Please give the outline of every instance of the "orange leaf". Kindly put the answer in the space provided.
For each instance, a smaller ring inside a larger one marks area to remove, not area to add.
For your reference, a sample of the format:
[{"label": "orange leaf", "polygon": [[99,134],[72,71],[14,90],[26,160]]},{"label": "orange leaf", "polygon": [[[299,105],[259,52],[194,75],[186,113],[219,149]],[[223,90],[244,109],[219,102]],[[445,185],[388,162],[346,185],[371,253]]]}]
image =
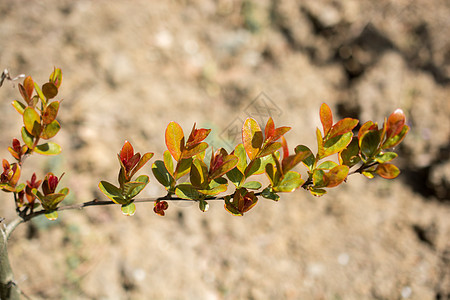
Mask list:
[{"label": "orange leaf", "polygon": [[398,135],[402,130],[405,123],[405,119],[406,119],[405,115],[401,109],[397,109],[390,115],[387,121],[387,138],[389,138]]},{"label": "orange leaf", "polygon": [[383,164],[379,164],[377,167],[375,172],[380,176],[386,179],[391,179],[395,178],[400,174],[400,170],[394,165],[392,164],[387,163]]},{"label": "orange leaf", "polygon": [[326,137],[328,139],[335,137],[335,136],[344,134],[351,131],[358,124],[359,120],[350,118],[346,118],[337,122],[331,129]]},{"label": "orange leaf", "polygon": [[247,118],[244,123],[242,130],[242,139],[244,147],[248,156],[250,160],[254,160],[257,156],[261,149],[262,144],[263,140],[262,132],[259,125],[255,120],[251,118]]},{"label": "orange leaf", "polygon": [[184,150],[184,134],[182,129],[180,125],[173,121],[168,124],[165,134],[165,139],[166,145],[169,151],[175,160],[178,161],[181,159],[181,155],[183,150]]},{"label": "orange leaf", "polygon": [[327,104],[323,103],[320,108],[320,117],[324,132],[324,136],[327,136],[328,133],[332,127],[333,123],[333,119],[332,112],[330,108]]}]

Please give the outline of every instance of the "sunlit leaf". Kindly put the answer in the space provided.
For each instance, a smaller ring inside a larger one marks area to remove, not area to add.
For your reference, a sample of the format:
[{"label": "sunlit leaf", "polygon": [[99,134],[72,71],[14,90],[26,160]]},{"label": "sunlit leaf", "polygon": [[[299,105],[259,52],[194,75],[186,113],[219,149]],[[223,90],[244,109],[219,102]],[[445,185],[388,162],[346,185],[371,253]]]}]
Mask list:
[{"label": "sunlit leaf", "polygon": [[43,139],[49,139],[55,136],[59,131],[61,127],[58,121],[57,120],[53,120],[53,121],[45,126],[40,136]]},{"label": "sunlit leaf", "polygon": [[351,132],[347,132],[347,133],[340,135],[338,135],[328,139],[323,145],[323,151],[321,156],[319,157],[323,158],[339,152],[346,148],[350,143],[352,139],[353,133]]},{"label": "sunlit leaf", "polygon": [[312,176],[314,187],[318,188],[322,187],[326,187],[328,183],[325,171],[320,169],[315,169],[313,172],[313,176]]},{"label": "sunlit leaf", "polygon": [[363,124],[360,128],[358,132],[358,139],[360,140],[364,133],[370,130],[378,130],[378,124],[371,121],[367,121],[367,122]]},{"label": "sunlit leaf", "polygon": [[387,179],[391,179],[395,178],[400,174],[400,170],[394,165],[392,164],[386,163],[384,164],[379,164],[376,169],[375,172],[377,174],[382,177]]},{"label": "sunlit leaf", "polygon": [[398,156],[397,153],[393,152],[384,152],[386,153],[381,153],[375,156],[375,161],[382,164],[382,163],[386,163],[391,161],[397,157]]},{"label": "sunlit leaf", "polygon": [[51,74],[49,78],[49,81],[53,83],[58,88],[60,87],[62,80],[62,73],[60,68],[55,68],[53,72]]},{"label": "sunlit leaf", "polygon": [[205,142],[201,142],[203,143],[197,144],[191,148],[185,148],[185,149],[182,153],[182,159],[184,159],[192,157],[204,151],[208,148],[209,145]]},{"label": "sunlit leaf", "polygon": [[285,173],[292,169],[293,168],[298,164],[301,162],[310,155],[310,152],[306,150],[302,151],[296,152],[296,154],[285,157],[282,161],[282,165],[283,173]]},{"label": "sunlit leaf", "polygon": [[117,187],[108,182],[102,180],[99,184],[99,188],[102,193],[115,203],[125,205],[123,204],[128,204],[126,198],[122,195],[122,191]]},{"label": "sunlit leaf", "polygon": [[59,101],[55,101],[51,103],[45,108],[43,115],[42,113],[42,119],[44,124],[48,124],[54,121],[55,120],[59,109],[60,103]]},{"label": "sunlit leaf", "polygon": [[199,209],[203,212],[205,212],[209,210],[209,206],[208,202],[204,200],[200,200],[199,203]]},{"label": "sunlit leaf", "polygon": [[37,94],[44,105],[47,103],[46,99],[38,84],[35,81],[34,83],[34,88]]},{"label": "sunlit leaf", "polygon": [[222,178],[218,178],[214,180],[212,180],[207,189],[203,189],[199,190],[199,192],[205,195],[210,196],[214,196],[227,190],[227,183],[226,179]]},{"label": "sunlit leaf", "polygon": [[219,166],[212,171],[214,172],[210,172],[210,178],[213,179],[220,177],[226,173],[231,170],[236,166],[238,162],[238,158],[235,155],[231,154],[223,157],[220,166]]},{"label": "sunlit leaf", "polygon": [[274,192],[291,192],[300,187],[304,182],[303,178],[302,180],[300,174],[294,171],[290,171],[286,173],[285,172],[284,176],[278,184],[278,185],[273,187]]},{"label": "sunlit leaf", "polygon": [[349,167],[344,165],[338,165],[330,170],[326,175],[327,179],[327,183],[326,187],[330,188],[335,187],[342,183],[347,177],[349,171]]},{"label": "sunlit leaf", "polygon": [[241,173],[245,173],[244,172],[247,166],[247,161],[246,152],[242,142],[235,147],[234,154],[239,160],[237,166],[237,167]]},{"label": "sunlit leaf", "polygon": [[330,161],[324,161],[326,162],[322,162],[318,167],[317,165],[316,169],[329,170],[337,166],[338,164],[336,162]]},{"label": "sunlit leaf", "polygon": [[399,134],[402,130],[405,123],[406,118],[404,112],[400,109],[396,109],[388,118],[386,126],[387,128],[387,138],[390,138],[395,136]]},{"label": "sunlit leaf", "polygon": [[142,155],[142,156],[137,164],[134,168],[130,176],[133,177],[136,172],[140,169],[152,158],[154,154],[149,152]]},{"label": "sunlit leaf", "polygon": [[166,145],[169,151],[173,157],[177,162],[181,159],[181,156],[184,145],[184,134],[182,129],[180,125],[173,121],[168,124],[165,134],[165,139]]},{"label": "sunlit leaf", "polygon": [[264,157],[273,153],[282,147],[282,144],[279,142],[274,142],[269,144],[268,144],[264,146],[262,150],[258,155],[257,157]]},{"label": "sunlit leaf", "polygon": [[361,152],[365,157],[365,158],[369,158],[375,155],[379,147],[381,137],[380,135],[380,131],[376,130],[372,130],[374,131],[368,131],[362,136],[360,142],[359,140]]},{"label": "sunlit leaf", "polygon": [[333,119],[332,112],[330,108],[327,104],[323,103],[320,108],[320,119],[323,127],[324,135],[325,136],[327,136],[329,132],[332,127],[333,123]]},{"label": "sunlit leaf", "polygon": [[[174,175],[176,180],[189,173],[192,164],[193,158],[189,158],[187,159],[181,159],[178,163],[177,169],[177,173],[175,174]],[[196,157],[198,157],[197,155]]]},{"label": "sunlit leaf", "polygon": [[40,145],[37,145],[34,149],[35,152],[44,155],[58,155],[62,151],[61,147],[57,144],[52,142],[48,142]]},{"label": "sunlit leaf", "polygon": [[179,198],[185,199],[196,200],[202,199],[203,195],[196,190],[191,184],[183,183],[176,186],[175,193]]},{"label": "sunlit leaf", "polygon": [[227,178],[237,187],[239,187],[244,177],[244,174],[236,167],[226,173]]},{"label": "sunlit leaf", "polygon": [[165,152],[164,150],[163,158],[164,164],[168,172],[173,176],[174,171],[174,167],[172,157],[169,151],[167,149]]},{"label": "sunlit leaf", "polygon": [[399,134],[387,139],[383,144],[382,148],[385,149],[391,148],[396,146],[400,143],[402,142],[409,130],[409,126],[405,125],[404,125],[401,132]]},{"label": "sunlit leaf", "polygon": [[25,128],[26,127],[22,127],[21,132],[22,138],[25,144],[28,148],[32,149],[34,144],[34,137],[29,133],[28,132]]},{"label": "sunlit leaf", "polygon": [[134,203],[132,201],[131,203],[122,205],[121,207],[122,213],[126,216],[132,216],[134,215],[136,211],[136,207]]},{"label": "sunlit leaf", "polygon": [[359,120],[350,118],[346,118],[339,121],[335,124],[333,125],[328,134],[327,139],[330,139],[339,135],[342,135],[352,131],[357,125],[359,122]]},{"label": "sunlit leaf", "polygon": [[358,138],[354,136],[351,142],[343,151],[339,153],[339,160],[340,164],[346,165],[350,167],[354,166],[355,165],[361,161],[359,154],[360,149],[359,148]]},{"label": "sunlit leaf", "polygon": [[263,135],[259,125],[255,120],[251,118],[247,118],[244,123],[242,130],[242,139],[244,147],[248,156],[250,160],[254,160],[257,156],[261,148],[263,141]]},{"label": "sunlit leaf", "polygon": [[264,198],[272,200],[277,201],[280,199],[280,196],[273,192],[269,186],[262,191],[261,196],[265,197]]},{"label": "sunlit leaf", "polygon": [[257,190],[261,188],[262,186],[263,185],[259,182],[257,181],[247,181],[249,182],[245,182],[242,186],[244,188],[250,189],[253,190]]},{"label": "sunlit leaf", "polygon": [[57,219],[58,217],[58,213],[57,211],[53,211],[51,212],[47,212],[44,214],[47,219],[51,221],[53,221]]},{"label": "sunlit leaf", "polygon": [[19,101],[15,100],[12,103],[13,107],[17,110],[15,111],[19,112],[22,116],[26,107],[26,105]]},{"label": "sunlit leaf", "polygon": [[40,118],[39,114],[37,113],[35,109],[31,107],[27,107],[24,111],[23,116],[23,122],[27,131],[32,135],[35,136],[35,137],[39,135],[41,129]]},{"label": "sunlit leaf", "polygon": [[135,181],[128,182],[124,184],[125,189],[125,193],[128,199],[132,199],[135,197],[145,188],[149,181],[149,177],[146,175],[142,175],[138,177],[137,177]]},{"label": "sunlit leaf", "polygon": [[316,197],[320,197],[327,193],[327,191],[323,189],[311,187],[309,190],[312,195]]},{"label": "sunlit leaf", "polygon": [[190,181],[195,188],[201,189],[205,189],[208,183],[208,169],[205,163],[202,161],[198,159],[194,159],[190,170]]},{"label": "sunlit leaf", "polygon": [[294,149],[295,153],[306,152],[305,158],[302,161],[303,164],[311,170],[314,164],[315,160],[314,156],[312,152],[307,146],[303,145],[299,145]]}]

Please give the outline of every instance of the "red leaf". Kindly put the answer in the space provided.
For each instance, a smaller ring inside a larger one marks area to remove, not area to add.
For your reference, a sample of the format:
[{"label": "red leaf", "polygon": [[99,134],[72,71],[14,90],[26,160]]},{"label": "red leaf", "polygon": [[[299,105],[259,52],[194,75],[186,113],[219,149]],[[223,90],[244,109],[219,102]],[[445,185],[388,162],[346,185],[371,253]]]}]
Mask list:
[{"label": "red leaf", "polygon": [[203,129],[205,128],[197,129],[195,128],[196,124],[195,123],[186,144],[186,148],[190,148],[201,142],[205,139],[206,139],[209,134],[211,131],[211,129]]},{"label": "red leaf", "polygon": [[330,139],[336,136],[344,134],[348,132],[352,131],[352,129],[358,125],[359,120],[350,118],[346,118],[339,121],[333,126],[329,132],[328,136],[325,138]]},{"label": "red leaf", "polygon": [[397,109],[390,115],[387,121],[387,138],[389,138],[397,135],[402,131],[403,127],[405,124],[405,119],[406,119],[405,115],[401,109]]},{"label": "red leaf", "polygon": [[333,119],[332,112],[330,108],[327,104],[323,103],[320,108],[320,117],[324,132],[324,136],[327,136],[328,133],[332,127],[333,123]]},{"label": "red leaf", "polygon": [[134,154],[134,150],[131,144],[127,141],[126,140],[120,152],[120,159],[126,166],[126,162],[127,162],[132,158]]},{"label": "red leaf", "polygon": [[272,118],[270,117],[267,122],[266,126],[265,127],[265,139],[266,141],[271,138],[274,134],[275,130],[275,126]]},{"label": "red leaf", "polygon": [[367,121],[367,122],[363,124],[359,130],[358,135],[358,140],[359,138],[360,140],[364,133],[370,130],[378,130],[378,126],[377,123],[373,123],[372,121]]}]

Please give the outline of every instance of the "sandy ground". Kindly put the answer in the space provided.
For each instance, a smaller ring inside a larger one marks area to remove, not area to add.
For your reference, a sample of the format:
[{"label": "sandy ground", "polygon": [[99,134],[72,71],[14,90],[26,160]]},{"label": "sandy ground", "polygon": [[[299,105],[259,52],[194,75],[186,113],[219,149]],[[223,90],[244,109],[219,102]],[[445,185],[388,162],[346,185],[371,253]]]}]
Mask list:
[{"label": "sandy ground", "polygon": [[[218,201],[205,213],[200,212],[195,204],[172,203],[164,218],[154,215],[151,204],[139,204],[134,218],[123,217],[118,207],[98,207],[61,213],[57,223],[40,218],[18,228],[9,242],[10,255],[19,285],[31,299],[425,299],[450,299],[450,117],[450,4],[447,0],[387,1],[250,1],[230,0],[208,1],[0,1],[0,67],[9,69],[12,74],[25,73],[43,84],[55,65],[63,69],[64,76],[60,97],[64,99],[59,118],[63,128],[54,140],[63,146],[63,153],[55,158],[32,157],[27,161],[25,173],[66,172],[63,183],[72,189],[66,203],[80,203],[100,196],[97,185],[100,180],[115,181],[118,168],[116,155],[126,138],[141,152],[155,152],[155,159],[161,159],[164,148],[164,129],[171,120],[177,121],[187,133],[194,123],[214,130],[209,141],[214,147],[229,147],[239,141],[233,133],[249,115],[264,121],[270,114],[278,125],[293,126],[287,137],[290,147],[305,143],[315,149],[314,129],[319,123],[318,110],[322,102],[328,103],[337,116],[382,122],[397,107],[406,112],[411,130],[403,144],[396,150],[400,156],[396,161],[403,173],[397,180],[369,179],[353,175],[345,185],[332,190],[324,197],[315,198],[303,191],[284,195],[278,203],[263,199],[244,218],[231,216]],[[1,157],[11,158],[6,149],[12,138],[19,136],[20,119],[9,103],[21,96],[9,81],[0,90]],[[2,193],[0,197],[0,215],[10,221],[15,215],[10,195]],[[152,197],[163,195],[165,191],[153,180],[143,196]],[[150,164],[141,172],[151,175]]]}]

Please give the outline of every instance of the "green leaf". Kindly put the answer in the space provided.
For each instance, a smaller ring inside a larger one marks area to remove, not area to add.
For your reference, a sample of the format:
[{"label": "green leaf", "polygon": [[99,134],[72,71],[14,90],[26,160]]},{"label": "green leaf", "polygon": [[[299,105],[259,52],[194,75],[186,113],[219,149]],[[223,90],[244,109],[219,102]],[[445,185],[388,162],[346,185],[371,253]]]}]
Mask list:
[{"label": "green leaf", "polygon": [[190,158],[204,151],[208,148],[209,145],[205,142],[201,142],[203,143],[198,144],[191,148],[187,149],[185,149],[182,153],[182,159],[185,159]]},{"label": "green leaf", "polygon": [[226,179],[222,178],[218,178],[214,180],[212,180],[207,189],[203,189],[199,190],[199,192],[205,195],[212,196],[214,196],[227,190],[227,183]]},{"label": "green leaf", "polygon": [[241,183],[244,178],[244,174],[237,168],[239,167],[236,167],[226,173],[227,178],[237,187],[239,187]]},{"label": "green leaf", "polygon": [[329,170],[339,165],[335,162],[331,161],[326,161],[320,164],[320,165],[316,167],[316,169]]},{"label": "green leaf", "polygon": [[16,100],[15,99],[12,103],[13,106],[16,110],[18,112],[22,115],[23,115],[24,111],[27,106],[21,102],[20,102]]},{"label": "green leaf", "polygon": [[273,192],[271,188],[269,187],[268,187],[264,189],[261,194],[264,198],[272,200],[277,201],[280,199],[280,196]]},{"label": "green leaf", "polygon": [[169,189],[171,185],[174,180],[172,176],[168,171],[163,161],[159,160],[158,160],[153,163],[152,167],[152,171],[155,177],[159,183],[163,185],[166,189]]},{"label": "green leaf", "polygon": [[99,188],[101,192],[115,203],[125,205],[123,204],[128,204],[128,201],[123,197],[122,192],[120,189],[110,183],[105,181],[101,181],[99,184]]},{"label": "green leaf", "polygon": [[258,124],[255,120],[251,118],[247,118],[244,123],[242,130],[242,137],[243,145],[248,156],[250,160],[254,160],[257,156],[261,149],[263,141],[263,134]]},{"label": "green leaf", "polygon": [[208,202],[204,200],[200,200],[199,203],[199,209],[203,212],[204,212],[208,211],[209,207],[209,206]]},{"label": "green leaf", "polygon": [[178,162],[177,169],[177,174],[175,175],[175,179],[177,180],[183,176],[189,173],[193,160],[193,158],[190,158],[186,159],[182,159]]},{"label": "green leaf", "polygon": [[34,137],[26,130],[24,126],[23,126],[21,130],[21,132],[22,138],[25,144],[28,148],[33,149],[34,143]]},{"label": "green leaf", "polygon": [[181,159],[182,150],[184,147],[184,134],[182,129],[180,125],[175,122],[171,121],[167,127],[165,134],[165,139],[166,145],[169,151],[173,157],[177,162]]},{"label": "green leaf", "polygon": [[131,203],[122,205],[121,208],[123,214],[127,216],[133,216],[135,214],[136,208],[135,204],[132,201]]},{"label": "green leaf", "polygon": [[323,158],[339,152],[346,148],[350,143],[352,139],[353,133],[351,132],[347,132],[347,133],[340,135],[335,136],[331,138],[327,139],[323,145],[323,153],[320,158]]},{"label": "green leaf", "polygon": [[312,195],[316,197],[320,197],[327,193],[327,191],[323,189],[315,188],[311,187],[309,190]]},{"label": "green leaf", "polygon": [[274,186],[273,189],[276,192],[292,192],[299,187],[305,182],[301,179],[301,175],[298,173],[294,171],[290,171],[286,173],[277,186]]},{"label": "green leaf", "polygon": [[364,171],[360,174],[362,174],[366,177],[370,179],[374,178],[374,172],[370,171]]},{"label": "green leaf", "polygon": [[326,187],[328,183],[325,171],[320,169],[315,169],[313,172],[313,177],[312,175],[313,183],[315,188]]},{"label": "green leaf", "polygon": [[282,147],[282,144],[279,142],[273,142],[263,147],[262,151],[258,154],[258,157],[261,158],[269,155],[273,153]]},{"label": "green leaf", "polygon": [[382,164],[383,163],[389,162],[396,158],[398,156],[397,153],[393,152],[384,152],[386,153],[381,153],[375,156],[375,161]]},{"label": "green leaf", "polygon": [[58,217],[58,213],[57,211],[53,211],[51,212],[47,212],[46,211],[45,216],[48,220],[53,221],[57,219]]},{"label": "green leaf", "polygon": [[267,164],[265,168],[265,172],[270,181],[272,186],[276,186],[277,185],[279,180],[280,174],[274,166],[273,164]]},{"label": "green leaf", "polygon": [[175,193],[179,198],[193,200],[198,200],[203,198],[204,196],[195,189],[191,184],[183,183],[176,186]]},{"label": "green leaf", "polygon": [[42,119],[44,124],[48,124],[54,121],[55,120],[58,113],[60,104],[59,101],[55,101],[51,103],[45,108],[43,115],[42,113]]},{"label": "green leaf", "polygon": [[58,93],[58,89],[55,84],[51,82],[46,82],[42,87],[42,92],[43,94],[48,100],[54,98]]},{"label": "green leaf", "polygon": [[47,103],[46,99],[43,93],[40,88],[36,82],[34,82],[34,87],[36,92],[44,105]]},{"label": "green leaf", "polygon": [[62,81],[62,73],[60,68],[55,68],[53,72],[51,74],[49,78],[49,81],[55,84],[55,86],[59,89],[60,86]]},{"label": "green leaf", "polygon": [[376,169],[375,172],[377,174],[382,177],[386,179],[391,179],[395,178],[400,174],[400,170],[394,165],[392,164],[386,163],[384,164],[379,164]]},{"label": "green leaf", "polygon": [[33,107],[27,107],[24,111],[23,116],[23,120],[26,130],[32,135],[36,137],[39,135],[41,129],[40,118],[39,114],[37,113]]},{"label": "green leaf", "polygon": [[198,188],[199,189],[205,189],[208,183],[208,169],[205,163],[202,161],[198,159],[194,159],[190,171],[190,181],[194,187]]},{"label": "green leaf", "polygon": [[261,188],[262,186],[262,184],[260,182],[256,181],[248,181],[250,182],[246,182],[241,186],[244,188],[250,189],[253,190],[257,190]]},{"label": "green leaf", "polygon": [[55,193],[43,196],[42,197],[42,193],[39,198],[41,202],[41,203],[45,210],[51,211],[56,209],[59,203],[63,201],[66,196],[68,192],[68,188],[66,193]]},{"label": "green leaf", "polygon": [[244,172],[247,166],[247,158],[245,149],[242,143],[240,143],[235,147],[234,154],[239,160],[237,166],[237,167],[241,173],[245,173]]},{"label": "green leaf", "polygon": [[303,164],[311,170],[312,170],[313,166],[314,166],[315,160],[314,156],[312,152],[307,146],[303,145],[299,145],[294,149],[296,154],[297,153],[304,152],[308,153],[302,161]]},{"label": "green leaf", "polygon": [[52,142],[49,142],[44,144],[38,145],[34,148],[34,151],[39,154],[46,155],[58,155],[62,151],[61,147],[57,144]]},{"label": "green leaf", "polygon": [[128,199],[132,199],[135,197],[145,188],[149,181],[149,177],[146,175],[142,175],[138,177],[137,177],[135,181],[125,183],[124,188],[125,186],[125,195],[126,195]]},{"label": "green leaf", "polygon": [[43,130],[40,137],[43,139],[49,139],[55,136],[59,131],[61,127],[58,121],[57,120],[53,120],[51,123],[46,125]]},{"label": "green leaf", "polygon": [[354,136],[350,144],[344,150],[339,153],[339,160],[340,164],[345,165],[351,167],[355,165],[361,161],[361,159],[359,156],[359,151],[360,151],[359,147],[358,138]]},{"label": "green leaf", "polygon": [[372,130],[365,133],[364,133],[359,142],[360,144],[361,153],[363,154],[366,159],[368,159],[374,156],[379,148],[380,141],[381,137],[380,135],[380,131],[376,130]]},{"label": "green leaf", "polygon": [[344,165],[338,165],[330,170],[326,175],[327,179],[327,183],[326,187],[330,188],[335,187],[342,183],[347,177],[349,171],[349,167]]},{"label": "green leaf", "polygon": [[260,171],[262,163],[262,158],[257,158],[253,160],[252,160],[249,164],[245,170],[244,174],[246,178],[250,177],[251,175],[255,174],[259,171]]},{"label": "green leaf", "polygon": [[164,164],[168,172],[173,176],[174,171],[174,167],[172,157],[169,151],[167,150],[166,150],[163,155],[163,158]]},{"label": "green leaf", "polygon": [[404,125],[400,133],[399,134],[387,139],[383,144],[382,149],[386,149],[391,148],[396,146],[400,143],[402,142],[409,130],[409,126],[405,125]]}]

